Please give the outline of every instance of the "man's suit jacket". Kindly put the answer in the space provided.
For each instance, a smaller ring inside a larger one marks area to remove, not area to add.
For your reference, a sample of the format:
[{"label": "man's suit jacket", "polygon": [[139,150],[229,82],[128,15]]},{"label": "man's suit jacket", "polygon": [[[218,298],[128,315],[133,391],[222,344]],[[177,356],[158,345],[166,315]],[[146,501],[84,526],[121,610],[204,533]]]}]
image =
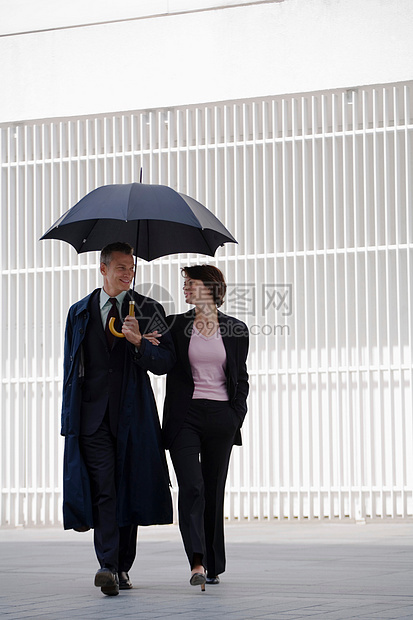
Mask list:
[{"label": "man's suit jacket", "polygon": [[[195,308],[185,313],[167,317],[167,321],[174,343],[177,362],[167,375],[166,392],[164,407],[162,432],[165,448],[169,448],[180,429],[190,406],[194,390],[194,384],[188,355],[188,351],[195,314]],[[249,340],[248,328],[242,321],[218,311],[219,328],[227,355],[226,373],[228,394],[230,403],[239,419],[239,426],[233,444],[242,445],[240,429],[247,411],[247,406],[246,402],[249,390],[248,377],[246,362],[248,352]]]},{"label": "man's suit jacket", "polygon": [[111,349],[108,345],[102,322],[99,301],[100,289],[93,293],[90,302],[90,317],[83,342],[84,364],[84,380],[82,388],[81,419],[81,427],[80,434],[91,435],[99,428],[108,407],[110,424],[112,432],[116,437],[125,362],[125,358],[128,354],[125,339],[115,338]]}]

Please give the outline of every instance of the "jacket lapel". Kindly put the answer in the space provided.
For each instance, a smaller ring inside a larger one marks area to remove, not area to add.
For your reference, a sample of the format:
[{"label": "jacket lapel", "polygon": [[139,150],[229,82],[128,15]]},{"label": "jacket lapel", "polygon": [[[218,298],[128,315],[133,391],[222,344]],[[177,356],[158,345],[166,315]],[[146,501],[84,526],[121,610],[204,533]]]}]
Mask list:
[{"label": "jacket lapel", "polygon": [[218,315],[219,327],[222,338],[226,352],[227,356],[227,364],[232,366],[233,359],[235,354],[234,349],[233,342],[234,344],[234,338],[231,338],[230,330],[231,324],[227,316],[222,313],[218,311]]},{"label": "jacket lapel", "polygon": [[219,328],[226,352],[227,360],[226,368],[227,386],[228,393],[230,400],[233,396],[235,382],[234,377],[234,371],[236,367],[236,340],[234,336],[231,337],[231,331],[232,323],[229,317],[218,311]]},{"label": "jacket lapel", "polygon": [[189,361],[188,352],[193,324],[195,316],[195,310],[192,309],[179,318],[175,330],[177,336],[175,344],[179,349],[179,355],[186,373],[192,380],[192,373]]}]

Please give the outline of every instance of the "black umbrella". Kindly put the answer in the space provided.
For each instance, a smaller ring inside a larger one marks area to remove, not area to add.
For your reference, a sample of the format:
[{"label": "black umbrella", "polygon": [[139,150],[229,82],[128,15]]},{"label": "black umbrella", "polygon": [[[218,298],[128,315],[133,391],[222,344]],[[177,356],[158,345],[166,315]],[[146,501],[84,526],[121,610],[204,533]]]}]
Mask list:
[{"label": "black umbrella", "polygon": [[[108,244],[119,241],[129,243],[134,249],[135,256],[150,261],[159,257],[177,253],[200,253],[213,256],[217,248],[227,242],[237,242],[219,220],[204,206],[192,198],[178,192],[167,186],[132,183],[102,186],[90,192],[57,220],[41,239],[58,239],[68,242],[80,253],[91,251],[99,251]],[[115,336],[124,337],[115,330],[112,322],[110,329]],[[134,305],[133,300],[130,304],[130,314],[134,317]],[[136,269],[132,288],[135,288]]]},{"label": "black umbrella", "polygon": [[177,253],[199,253],[213,256],[217,248],[227,242],[237,242],[219,220],[205,207],[194,199],[167,186],[137,183],[108,185],[97,188],[89,193],[57,220],[40,239],[59,239],[70,243],[78,253],[100,250],[107,244],[118,241],[128,242],[134,249],[135,256],[150,261],[159,257]]}]

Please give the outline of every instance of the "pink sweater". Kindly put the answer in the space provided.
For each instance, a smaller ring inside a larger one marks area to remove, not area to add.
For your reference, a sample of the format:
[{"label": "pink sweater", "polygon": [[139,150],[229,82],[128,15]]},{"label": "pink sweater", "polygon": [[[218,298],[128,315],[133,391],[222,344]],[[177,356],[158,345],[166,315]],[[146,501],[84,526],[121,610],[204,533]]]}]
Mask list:
[{"label": "pink sweater", "polygon": [[188,355],[195,387],[193,395],[193,399],[205,399],[223,401],[227,401],[228,397],[225,372],[226,364],[226,352],[219,329],[212,337],[207,337],[203,335],[193,326],[188,352]]}]

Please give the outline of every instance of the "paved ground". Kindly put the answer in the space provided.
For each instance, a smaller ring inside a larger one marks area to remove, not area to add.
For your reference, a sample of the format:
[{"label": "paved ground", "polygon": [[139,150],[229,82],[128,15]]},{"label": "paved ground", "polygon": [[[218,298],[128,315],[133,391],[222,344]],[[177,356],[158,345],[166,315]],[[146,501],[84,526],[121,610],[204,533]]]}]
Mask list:
[{"label": "paved ground", "polygon": [[116,597],[105,597],[92,583],[97,568],[93,550],[91,533],[81,534],[54,529],[0,529],[0,617],[6,619],[37,618],[42,620],[71,619],[117,619],[126,618],[153,619],[246,620],[319,618],[323,620],[413,619],[413,521],[359,524],[343,523],[251,523],[227,525],[227,570],[218,586],[207,586],[205,594],[188,584],[189,574],[177,526],[160,526],[140,529],[138,558],[130,573],[135,588]]}]

